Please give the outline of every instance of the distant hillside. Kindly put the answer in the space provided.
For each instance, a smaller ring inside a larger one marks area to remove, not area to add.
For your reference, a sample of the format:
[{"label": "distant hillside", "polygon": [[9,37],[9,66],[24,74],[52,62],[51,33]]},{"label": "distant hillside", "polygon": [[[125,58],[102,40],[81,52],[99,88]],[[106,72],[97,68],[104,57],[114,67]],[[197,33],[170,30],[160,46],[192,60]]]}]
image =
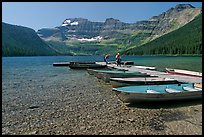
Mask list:
[{"label": "distant hillside", "polygon": [[34,30],[29,28],[20,26],[12,25],[6,23],[2,23],[2,56],[27,56],[52,55],[58,55],[58,53],[47,45],[46,43],[42,41],[42,39],[38,36]]},{"label": "distant hillside", "polygon": [[141,46],[135,48],[129,49],[123,52],[123,54],[130,55],[160,55],[158,54],[167,55],[185,55],[189,54],[198,55],[202,54],[202,14],[199,14],[194,20],[182,27],[178,29],[160,37],[152,41]]}]

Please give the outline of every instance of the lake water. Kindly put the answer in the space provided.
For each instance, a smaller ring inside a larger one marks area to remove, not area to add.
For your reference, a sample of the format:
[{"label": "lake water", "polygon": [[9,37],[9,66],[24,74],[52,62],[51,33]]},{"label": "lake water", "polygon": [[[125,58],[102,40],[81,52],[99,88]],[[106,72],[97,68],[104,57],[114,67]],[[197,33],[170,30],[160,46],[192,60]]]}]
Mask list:
[{"label": "lake water", "polygon": [[[103,57],[101,56],[47,56],[45,57],[2,57],[2,79],[3,83],[16,82],[18,82],[18,80],[22,81],[45,79],[51,79],[55,77],[56,78],[62,79],[67,75],[77,71],[70,70],[69,67],[53,67],[52,63],[57,62],[82,61],[103,61]],[[162,71],[163,70],[167,67],[168,68],[172,68],[183,69],[202,72],[202,57],[176,57],[156,56],[122,56],[122,61],[134,61],[135,65],[153,66],[157,67],[157,69]],[[109,61],[114,61],[114,57],[112,55],[109,59]],[[78,73],[74,73],[75,76]]]},{"label": "lake water", "polygon": [[[104,100],[103,95],[99,94],[101,90],[106,91],[111,91],[111,86],[107,86],[102,83],[102,85],[98,85],[97,80],[92,77],[84,70],[74,70],[67,67],[53,67],[53,63],[58,62],[81,61],[103,61],[103,56],[48,56],[44,57],[2,57],[2,131],[3,134],[25,134],[32,129],[37,131],[41,128],[44,134],[50,132],[42,128],[51,123],[57,119],[51,117],[51,115],[66,109],[65,116],[59,116],[57,122],[58,123],[62,122],[69,117],[73,117],[71,120],[64,123],[70,123],[72,119],[76,119],[75,114],[70,115],[72,112],[81,113],[82,108],[76,110],[80,105],[80,103],[93,102],[94,106],[100,100]],[[122,61],[134,61],[136,65],[154,66],[158,69],[162,70],[166,67],[186,69],[196,71],[202,71],[202,57],[156,57],[126,56],[122,56]],[[41,109],[28,109],[31,107],[38,107]],[[113,55],[108,61],[114,61]],[[79,100],[80,96],[84,97]],[[110,98],[108,95],[105,99]],[[99,99],[100,95],[103,99]],[[74,108],[74,112],[70,110]],[[57,128],[56,132],[60,130]],[[84,93],[90,93],[87,95]],[[82,112],[84,113],[86,109]],[[67,126],[65,126],[66,131]],[[96,98],[99,98],[97,101]]]},{"label": "lake water", "polygon": [[[3,97],[5,100],[6,95],[10,96],[17,93],[23,93],[31,85],[37,89],[34,89],[39,91],[43,87],[51,85],[59,86],[61,84],[65,84],[72,81],[69,81],[71,76],[72,79],[83,76],[86,71],[82,70],[73,70],[68,67],[53,67],[53,63],[57,62],[82,61],[103,61],[103,56],[47,56],[43,57],[39,57],[2,57],[2,83]],[[134,61],[136,65],[140,65],[153,66],[157,67],[157,69],[162,71],[165,67],[174,68],[184,69],[189,70],[202,72],[202,57],[175,57],[153,56],[122,56],[122,61]],[[112,55],[109,59],[109,61],[114,61],[114,57]]]}]

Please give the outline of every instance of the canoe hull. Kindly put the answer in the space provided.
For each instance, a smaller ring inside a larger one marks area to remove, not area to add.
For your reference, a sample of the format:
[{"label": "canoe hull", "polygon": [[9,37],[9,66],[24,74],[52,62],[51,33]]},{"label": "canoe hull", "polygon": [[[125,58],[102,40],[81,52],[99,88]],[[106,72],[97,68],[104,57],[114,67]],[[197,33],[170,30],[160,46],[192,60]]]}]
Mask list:
[{"label": "canoe hull", "polygon": [[166,72],[171,74],[182,75],[187,76],[198,77],[202,78],[202,73],[198,72],[191,71],[178,69],[174,69],[166,68]]},{"label": "canoe hull", "polygon": [[139,69],[141,69],[152,70],[156,70],[156,67],[152,67],[144,66],[131,66]]},{"label": "canoe hull", "polygon": [[190,92],[174,93],[159,94],[153,93],[149,94],[139,93],[128,93],[117,91],[115,91],[115,92],[119,98],[119,99],[125,103],[138,102],[142,102],[159,101],[175,101],[179,100],[196,99],[201,99],[202,97],[202,92]]},{"label": "canoe hull", "polygon": [[132,72],[125,70],[101,70],[87,69],[87,71],[90,75],[94,75],[98,78],[104,80],[106,82],[110,82],[110,78],[114,78],[118,77],[122,78],[133,77],[158,77],[156,76],[152,76],[148,74],[144,73],[136,72]]},{"label": "canoe hull", "polygon": [[[151,75],[147,74],[127,74],[123,73],[119,74],[115,74],[101,73],[97,73],[94,75],[98,78],[103,80],[108,83],[109,81],[110,83],[110,78],[117,78],[117,77],[121,78],[125,78],[138,77],[153,77]],[[155,75],[154,77],[156,77]]]},{"label": "canoe hull", "polygon": [[[132,61],[123,61],[122,60],[121,65],[134,65],[134,62]],[[112,64],[116,64],[116,62],[114,61],[112,61],[108,63]]]},{"label": "canoe hull", "polygon": [[99,72],[96,71],[101,70],[112,70],[108,68],[103,68],[91,69],[88,68],[87,71],[90,75],[94,75]]},{"label": "canoe hull", "polygon": [[63,66],[69,66],[70,64],[70,62],[57,62],[52,64],[54,65],[52,66],[60,66],[58,67]]},{"label": "canoe hull", "polygon": [[[177,84],[181,83],[176,80],[159,80],[163,78],[161,78],[155,77],[157,78],[151,78],[154,79],[159,79],[157,80],[151,80],[153,81],[149,80],[139,80],[131,81],[114,78],[116,79],[113,78],[110,78],[110,82],[113,88],[121,87],[124,86],[139,85],[157,85],[172,84]],[[147,77],[147,79],[150,78],[152,77]]]},{"label": "canoe hull", "polygon": [[[192,84],[167,84],[165,85],[151,85],[133,86],[129,86],[117,88],[112,88],[112,91],[116,93],[120,100],[126,103],[138,102],[161,101],[173,101],[180,100],[197,99],[201,99],[202,97],[202,89],[195,91],[185,90],[188,89],[195,89]],[[169,92],[170,88],[171,90],[172,91],[178,91],[180,92]],[[146,92],[150,90],[155,92],[153,93]],[[168,88],[168,92],[167,90]]]}]

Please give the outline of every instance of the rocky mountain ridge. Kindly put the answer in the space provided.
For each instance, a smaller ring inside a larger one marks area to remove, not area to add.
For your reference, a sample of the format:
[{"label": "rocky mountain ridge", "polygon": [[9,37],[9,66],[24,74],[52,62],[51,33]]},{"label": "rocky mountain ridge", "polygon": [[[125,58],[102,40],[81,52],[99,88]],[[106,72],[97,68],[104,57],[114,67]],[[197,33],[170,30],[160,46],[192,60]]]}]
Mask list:
[{"label": "rocky mountain ridge", "polygon": [[[171,31],[177,29],[182,26],[194,19],[198,15],[203,11],[199,8],[196,8],[189,4],[179,4],[172,8],[164,12],[157,16],[154,16],[148,20],[140,21],[133,23],[124,23],[117,19],[111,18],[106,19],[105,22],[92,22],[87,19],[79,18],[69,18],[64,20],[61,26],[53,28],[44,28],[37,31],[37,34],[43,39],[47,41],[68,41],[79,40],[84,39],[84,41],[91,41],[90,38],[94,41],[100,41],[102,40],[129,37],[133,35],[138,35],[145,34],[145,38],[142,40],[150,41]],[[132,42],[128,43],[124,41],[122,43],[128,44]],[[96,37],[100,37],[100,39],[96,39]]]}]

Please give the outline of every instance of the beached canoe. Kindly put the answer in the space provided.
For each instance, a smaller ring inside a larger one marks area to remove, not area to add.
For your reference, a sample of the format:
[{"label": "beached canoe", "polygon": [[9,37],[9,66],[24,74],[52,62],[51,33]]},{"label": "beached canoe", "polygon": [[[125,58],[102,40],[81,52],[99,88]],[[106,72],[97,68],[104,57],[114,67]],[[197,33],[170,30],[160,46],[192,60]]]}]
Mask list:
[{"label": "beached canoe", "polygon": [[156,67],[144,66],[132,66],[134,69],[134,67],[140,69],[152,70],[156,70]]},{"label": "beached canoe", "polygon": [[166,72],[172,74],[183,75],[197,77],[202,77],[202,73],[193,71],[178,69],[176,69],[166,68]]},{"label": "beached canoe", "polygon": [[[124,70],[114,69],[110,69],[106,68],[108,69],[87,69],[87,72],[92,75],[94,75],[98,73],[117,73],[117,74],[126,72],[129,70]],[[128,71],[128,73],[129,73],[129,72]],[[132,73],[132,72],[131,71],[131,73]]]},{"label": "beached canoe", "polygon": [[[134,65],[134,62],[132,61],[121,61],[121,65]],[[110,64],[116,64],[116,61],[112,61],[110,62],[108,63]]]},{"label": "beached canoe", "polygon": [[110,78],[110,82],[112,86],[112,87],[116,88],[117,87],[127,86],[136,85],[155,85],[170,84],[176,84],[181,83],[176,80],[172,78],[167,78],[151,77],[135,77],[133,78]]},{"label": "beached canoe", "polygon": [[104,68],[108,66],[106,65],[102,65],[94,63],[82,63],[72,62],[74,63],[70,63],[69,67],[72,69],[82,69],[95,68]]},{"label": "beached canoe", "polygon": [[54,65],[52,66],[69,66],[70,64],[70,62],[57,62],[52,64]]},{"label": "beached canoe", "polygon": [[158,77],[156,76],[152,76],[148,74],[139,72],[132,71],[122,70],[99,70],[89,69],[87,70],[89,74],[93,74],[94,75],[98,78],[104,80],[106,82],[110,82],[110,78],[116,78],[116,77],[120,78],[135,77]]},{"label": "beached canoe", "polygon": [[131,86],[126,86],[117,88],[113,88],[112,91],[114,91],[119,98],[121,100],[126,103],[138,102],[147,101],[168,101],[177,100],[196,99],[201,99],[202,97],[202,89],[200,88],[196,88],[192,85],[194,84],[168,84],[166,85],[149,85]]}]

